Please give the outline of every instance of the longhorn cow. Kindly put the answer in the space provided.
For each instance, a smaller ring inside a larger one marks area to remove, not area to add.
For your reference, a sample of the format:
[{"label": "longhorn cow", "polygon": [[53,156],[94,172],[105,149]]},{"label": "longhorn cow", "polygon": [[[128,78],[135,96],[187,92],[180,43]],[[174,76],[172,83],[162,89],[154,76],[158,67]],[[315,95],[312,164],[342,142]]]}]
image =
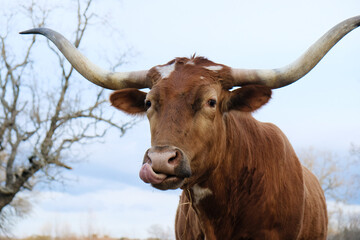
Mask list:
[{"label": "longhorn cow", "polygon": [[[176,216],[176,239],[326,239],[328,221],[324,194],[315,176],[300,163],[291,145],[285,135],[273,124],[259,122],[252,117],[251,113],[267,103],[271,96],[271,89],[287,86],[306,75],[342,37],[360,25],[360,15],[341,22],[330,30],[316,42],[296,61],[282,68],[265,70],[238,69],[215,63],[202,57],[176,58],[166,64],[153,67],[149,70],[130,72],[110,72],[97,67],[85,57],[59,33],[45,28],[32,29],[21,33],[28,34],[42,34],[52,41],[80,74],[95,84],[105,88],[116,90],[109,98],[114,107],[132,115],[146,114],[150,122],[151,136],[151,147],[146,151],[140,173],[140,178],[154,187],[163,190],[179,188],[183,189]],[[151,88],[148,94],[139,90],[140,88]],[[241,86],[235,90],[230,90],[235,86]]]}]

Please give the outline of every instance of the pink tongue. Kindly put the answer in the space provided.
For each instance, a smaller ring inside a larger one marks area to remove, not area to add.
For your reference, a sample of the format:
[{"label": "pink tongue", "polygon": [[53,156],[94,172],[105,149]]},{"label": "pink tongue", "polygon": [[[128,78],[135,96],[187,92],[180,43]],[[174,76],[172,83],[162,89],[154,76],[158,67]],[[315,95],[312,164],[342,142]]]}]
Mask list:
[{"label": "pink tongue", "polygon": [[151,166],[147,163],[146,163],[141,167],[139,175],[142,180],[146,183],[157,184],[161,183],[167,176],[168,175],[162,174],[158,174],[154,172]]}]

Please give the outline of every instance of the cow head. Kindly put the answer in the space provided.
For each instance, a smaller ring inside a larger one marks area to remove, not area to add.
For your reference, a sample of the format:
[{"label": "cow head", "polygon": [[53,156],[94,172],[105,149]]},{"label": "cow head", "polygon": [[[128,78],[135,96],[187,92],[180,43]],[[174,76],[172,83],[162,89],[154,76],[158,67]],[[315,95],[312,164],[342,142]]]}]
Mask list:
[{"label": "cow head", "polygon": [[[270,89],[278,88],[291,84],[306,75],[342,37],[360,25],[360,15],[346,20],[333,27],[316,42],[298,59],[292,63],[282,68],[265,70],[253,69],[237,69],[214,63],[203,58],[178,58],[166,64],[155,67],[149,70],[142,71],[114,73],[102,69],[92,63],[75,48],[71,43],[58,33],[50,29],[40,28],[29,30],[21,33],[28,34],[32,33],[44,35],[54,43],[77,71],[90,81],[102,87],[117,90],[111,96],[111,102],[117,108],[130,114],[147,114],[150,123],[152,138],[152,147],[145,153],[144,160],[140,173],[142,179],[161,189],[177,188],[208,171],[214,163],[208,163],[201,153],[214,151],[213,142],[222,142],[210,140],[221,137],[222,119],[229,111],[251,112],[262,106],[270,97],[271,93]],[[152,89],[147,94],[138,90],[145,87]],[[229,91],[233,86],[243,86],[237,90]]]},{"label": "cow head", "polygon": [[150,183],[155,187],[161,189],[174,189],[180,187],[185,183],[190,184],[203,175],[218,163],[209,162],[207,155],[216,148],[214,139],[221,138],[223,131],[223,115],[232,110],[247,112],[251,112],[259,108],[269,100],[271,93],[270,87],[256,85],[249,85],[230,92],[227,88],[233,80],[231,76],[231,69],[227,66],[216,64],[204,58],[199,57],[190,59],[184,58],[178,58],[164,65],[153,67],[148,74],[148,78],[152,79],[153,86],[149,93],[145,93],[136,89],[125,89],[116,91],[109,97],[113,106],[129,114],[146,114],[150,123],[152,147],[145,153],[143,165],[140,171],[140,176],[145,182]]}]

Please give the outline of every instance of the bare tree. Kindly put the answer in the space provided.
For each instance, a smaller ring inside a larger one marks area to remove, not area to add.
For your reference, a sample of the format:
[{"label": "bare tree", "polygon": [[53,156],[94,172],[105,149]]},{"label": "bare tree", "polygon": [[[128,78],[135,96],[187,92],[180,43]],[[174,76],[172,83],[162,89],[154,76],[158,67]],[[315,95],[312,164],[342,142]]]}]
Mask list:
[{"label": "bare tree", "polygon": [[352,144],[351,147],[350,152],[352,156],[356,158],[355,162],[356,161],[360,161],[360,145],[358,145]]},{"label": "bare tree", "polygon": [[168,226],[168,228],[164,228],[160,225],[156,224],[153,225],[152,224],[148,230],[148,232],[150,236],[151,237],[147,239],[150,240],[167,240],[172,239],[172,235],[173,235],[171,230]]},{"label": "bare tree", "polygon": [[336,222],[335,220],[336,229],[331,232],[329,232],[328,237],[329,240],[344,240],[342,239],[351,240],[358,240],[360,235],[360,213],[358,212],[354,212],[347,215],[343,214],[342,210],[340,208],[339,210],[336,214]]},{"label": "bare tree", "polygon": [[[50,181],[57,180],[58,172],[62,169],[71,169],[69,163],[71,154],[76,159],[72,150],[76,144],[84,144],[91,140],[103,138],[110,127],[119,130],[122,136],[135,122],[120,123],[113,120],[113,116],[103,110],[108,103],[103,90],[93,88],[88,91],[95,93],[92,98],[85,99],[80,90],[76,86],[76,78],[73,68],[67,64],[63,57],[49,43],[49,47],[58,58],[58,66],[61,70],[60,76],[52,76],[56,78],[45,82],[54,82],[49,90],[39,84],[39,76],[34,76],[32,62],[33,55],[31,54],[37,37],[32,35],[26,46],[13,46],[11,19],[18,14],[26,15],[34,27],[43,27],[49,15],[49,9],[42,8],[33,1],[30,5],[23,6],[19,12],[13,10],[7,17],[7,24],[5,32],[0,32],[0,46],[1,50],[0,65],[0,199],[0,229],[7,226],[8,216],[11,211],[18,215],[27,212],[29,207],[24,199],[17,198],[17,194],[25,190],[32,190],[36,183],[44,179]],[[92,0],[82,2],[78,0],[76,12],[77,22],[73,42],[76,47],[80,45],[86,32],[91,28],[90,23],[95,19],[100,19],[91,10]],[[119,61],[115,66],[121,65]]]},{"label": "bare tree", "polygon": [[327,200],[333,200],[337,202],[332,208],[328,208],[329,223],[328,234],[328,239],[334,240],[339,239],[358,239],[360,226],[359,216],[359,212],[354,212],[350,215],[344,212],[342,208],[346,202],[351,200],[357,197],[359,186],[358,175],[353,171],[354,167],[358,166],[358,161],[360,158],[360,149],[352,145],[351,152],[350,150],[351,156],[342,157],[342,158],[330,151],[324,151],[316,150],[313,148],[303,149],[298,155],[303,164],[313,172],[317,177],[324,191]]},{"label": "bare tree", "polygon": [[356,189],[355,175],[351,173],[352,166],[356,166],[354,161],[351,161],[350,157],[344,157],[340,158],[334,153],[330,151],[323,151],[317,150],[313,148],[309,148],[303,150],[298,154],[301,161],[304,165],[316,175],[323,190],[327,199],[331,199],[337,201],[345,201],[350,200],[356,193]]}]

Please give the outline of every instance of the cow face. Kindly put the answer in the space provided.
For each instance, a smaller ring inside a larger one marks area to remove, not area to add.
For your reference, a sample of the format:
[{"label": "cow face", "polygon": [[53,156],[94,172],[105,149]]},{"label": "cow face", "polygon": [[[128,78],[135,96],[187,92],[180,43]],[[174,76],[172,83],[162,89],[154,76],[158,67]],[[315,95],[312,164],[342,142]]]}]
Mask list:
[{"label": "cow face", "polygon": [[268,87],[260,86],[245,86],[233,91],[229,91],[227,82],[231,82],[230,68],[223,65],[216,64],[206,59],[197,57],[192,59],[182,58],[175,59],[167,64],[155,67],[150,70],[148,76],[154,84],[149,93],[145,93],[136,89],[125,89],[116,91],[111,95],[110,100],[113,106],[129,114],[146,114],[150,123],[152,147],[145,153],[143,165],[140,171],[140,176],[143,181],[151,184],[158,189],[175,189],[187,185],[191,185],[216,166],[219,162],[211,161],[209,157],[216,153],[219,146],[225,144],[226,140],[224,135],[226,127],[223,120],[224,115],[232,111],[251,112],[257,109],[267,102],[271,95],[271,91]]}]

